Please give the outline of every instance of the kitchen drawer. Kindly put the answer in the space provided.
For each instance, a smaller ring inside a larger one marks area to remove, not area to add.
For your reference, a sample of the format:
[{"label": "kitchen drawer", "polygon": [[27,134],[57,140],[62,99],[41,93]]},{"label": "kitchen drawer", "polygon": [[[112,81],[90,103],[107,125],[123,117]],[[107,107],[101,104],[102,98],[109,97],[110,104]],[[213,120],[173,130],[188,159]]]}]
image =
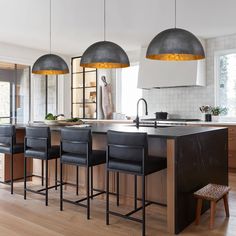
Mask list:
[{"label": "kitchen drawer", "polygon": [[228,164],[229,168],[236,168],[236,151],[229,151],[228,156],[229,159],[227,160],[229,161]]},{"label": "kitchen drawer", "polygon": [[236,127],[234,126],[229,126],[228,129],[228,133],[230,137],[232,135],[236,137]]},{"label": "kitchen drawer", "polygon": [[236,137],[232,136],[229,136],[228,139],[228,147],[229,151],[232,150],[236,150]]},{"label": "kitchen drawer", "polygon": [[233,132],[228,132],[228,137],[231,138],[235,138],[236,140],[236,131],[235,133]]}]

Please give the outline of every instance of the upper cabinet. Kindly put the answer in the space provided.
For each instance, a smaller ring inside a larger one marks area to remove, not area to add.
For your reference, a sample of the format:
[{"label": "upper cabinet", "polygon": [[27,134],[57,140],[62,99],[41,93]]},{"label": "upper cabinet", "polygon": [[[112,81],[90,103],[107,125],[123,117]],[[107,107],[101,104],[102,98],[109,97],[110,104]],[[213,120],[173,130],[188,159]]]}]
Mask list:
[{"label": "upper cabinet", "polygon": [[138,88],[146,89],[157,88],[179,87],[192,86],[206,86],[206,64],[205,60],[187,61],[176,62],[170,61],[162,61],[146,59],[146,52],[147,48],[141,48],[140,61],[138,81]]}]

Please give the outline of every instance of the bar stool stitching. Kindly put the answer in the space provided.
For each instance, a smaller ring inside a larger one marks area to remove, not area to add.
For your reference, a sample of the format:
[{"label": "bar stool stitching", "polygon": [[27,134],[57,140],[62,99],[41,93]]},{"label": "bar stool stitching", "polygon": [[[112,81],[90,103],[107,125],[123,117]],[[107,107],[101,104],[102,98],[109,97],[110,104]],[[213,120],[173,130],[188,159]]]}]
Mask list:
[{"label": "bar stool stitching", "polygon": [[[45,188],[40,189],[38,190],[34,190],[26,187],[26,179],[25,177],[24,180],[24,199],[26,199],[26,191],[46,196],[45,197],[45,205],[48,206],[48,190],[53,188],[58,189],[56,188],[60,185],[58,184],[57,183],[57,160],[60,156],[60,147],[57,145],[51,145],[51,137],[50,128],[48,127],[26,127],[26,133],[24,145],[24,175],[26,178],[27,163],[27,158],[33,158],[42,160],[42,179],[44,178],[43,169],[43,161],[47,162],[46,163],[45,178]],[[48,184],[48,161],[55,159],[55,185],[49,187]],[[43,185],[43,180],[41,184]]]},{"label": "bar stool stitching", "polygon": [[[63,202],[67,202],[87,208],[87,219],[90,219],[90,199],[101,194],[105,193],[105,191],[96,189],[93,188],[93,167],[105,163],[106,159],[106,155],[105,151],[101,150],[92,150],[92,142],[91,129],[83,128],[63,128],[61,131],[61,135],[60,154],[61,158],[60,167],[60,181],[61,185],[60,190],[60,210],[63,211]],[[80,166],[86,168],[87,176],[86,188],[86,192],[87,196],[76,201],[74,201],[63,198],[63,187],[62,189],[63,181],[63,164],[67,164],[76,166],[76,195],[78,195],[78,167]],[[81,203],[87,199],[87,204]],[[91,175],[91,188],[90,185],[90,173]],[[94,194],[93,191],[96,191],[99,193]]]},{"label": "bar stool stitching", "polygon": [[[142,235],[144,236],[146,231],[145,230],[146,223],[145,214],[145,208],[154,202],[146,201],[145,190],[145,177],[150,174],[165,169],[167,166],[166,158],[149,156],[148,153],[148,148],[147,133],[124,132],[120,132],[109,130],[107,133],[107,140],[108,144],[107,146],[106,169],[106,224],[109,225],[109,214],[110,214],[138,222],[142,224]],[[134,175],[135,190],[134,209],[124,215],[117,212],[111,211],[109,208],[109,171],[118,172],[130,174]],[[142,207],[137,207],[137,176],[142,176]],[[132,214],[142,210],[142,220],[131,216]]]}]

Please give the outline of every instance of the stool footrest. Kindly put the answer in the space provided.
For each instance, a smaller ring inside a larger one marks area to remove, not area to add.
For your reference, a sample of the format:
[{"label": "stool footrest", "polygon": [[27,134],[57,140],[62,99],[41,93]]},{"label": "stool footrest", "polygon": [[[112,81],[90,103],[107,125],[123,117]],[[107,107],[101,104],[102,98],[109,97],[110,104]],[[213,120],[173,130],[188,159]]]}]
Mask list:
[{"label": "stool footrest", "polygon": [[[12,180],[8,180],[6,181],[0,181],[1,185],[2,184],[10,185],[11,181]],[[16,181],[24,179],[24,177],[19,178],[13,179],[13,181]],[[29,178],[34,176],[32,175],[28,176],[25,178]]]},{"label": "stool footrest", "polygon": [[[129,216],[141,210],[142,210],[143,207],[142,206],[138,207],[138,208],[133,210],[126,214],[125,215],[125,216]],[[147,202],[145,205],[145,207],[146,207],[152,204],[151,202]]]},{"label": "stool footrest", "polygon": [[[101,192],[94,194],[88,197],[91,198],[92,198],[100,195],[105,193],[105,191],[101,191]],[[75,202],[77,203],[87,200],[87,197],[85,197],[76,201]]]},{"label": "stool footrest", "polygon": [[23,190],[33,193],[43,195],[45,196],[46,194],[47,193],[39,192],[36,190],[31,189],[27,188],[26,188]]},{"label": "stool footrest", "polygon": [[138,223],[142,223],[144,222],[140,219],[133,217],[132,217],[128,215],[124,215],[120,213],[111,211],[108,211],[109,214],[123,218],[138,222]]},{"label": "stool footrest", "polygon": [[63,198],[62,200],[65,202],[70,203],[76,205],[78,205],[82,207],[87,208],[87,205],[83,204],[79,202],[70,200]]},{"label": "stool footrest", "polygon": [[[60,185],[59,183],[58,185],[54,185],[47,188],[50,189],[52,189],[53,188],[61,186]],[[46,188],[42,188],[42,189],[37,190],[37,192],[41,192],[46,190]]]}]

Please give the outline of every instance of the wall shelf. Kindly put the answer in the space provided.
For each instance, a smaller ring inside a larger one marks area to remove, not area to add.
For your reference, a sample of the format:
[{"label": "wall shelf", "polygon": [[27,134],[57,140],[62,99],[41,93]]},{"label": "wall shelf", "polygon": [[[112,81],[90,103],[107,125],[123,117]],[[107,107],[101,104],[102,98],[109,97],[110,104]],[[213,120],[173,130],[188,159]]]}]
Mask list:
[{"label": "wall shelf", "polygon": [[71,117],[77,117],[83,119],[97,119],[97,83],[97,70],[86,68],[81,67],[80,64],[81,57],[73,57],[71,63],[71,99],[71,105],[72,105],[71,109],[72,113],[71,112]]}]

